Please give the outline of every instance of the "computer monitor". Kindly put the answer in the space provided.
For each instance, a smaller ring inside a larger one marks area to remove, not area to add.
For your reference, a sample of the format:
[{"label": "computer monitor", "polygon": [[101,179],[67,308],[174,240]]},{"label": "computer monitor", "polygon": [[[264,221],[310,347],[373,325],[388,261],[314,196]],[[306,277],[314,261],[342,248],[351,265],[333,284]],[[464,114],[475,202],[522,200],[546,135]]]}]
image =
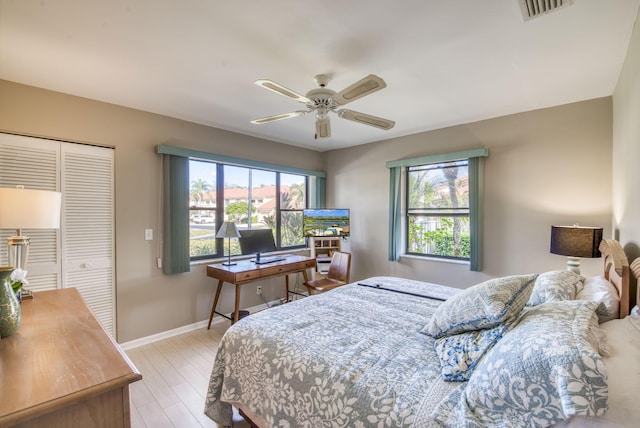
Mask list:
[{"label": "computer monitor", "polygon": [[252,229],[250,230],[239,230],[240,235],[239,242],[242,255],[270,252],[276,251],[276,247],[272,230],[270,229]]}]

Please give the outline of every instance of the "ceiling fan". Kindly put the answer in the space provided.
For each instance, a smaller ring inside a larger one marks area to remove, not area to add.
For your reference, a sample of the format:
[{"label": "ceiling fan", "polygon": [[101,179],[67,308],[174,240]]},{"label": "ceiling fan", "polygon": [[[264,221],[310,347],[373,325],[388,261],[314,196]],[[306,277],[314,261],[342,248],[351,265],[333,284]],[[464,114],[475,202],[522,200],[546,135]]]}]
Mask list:
[{"label": "ceiling fan", "polygon": [[306,95],[302,95],[271,80],[265,79],[255,80],[255,84],[304,104],[308,110],[301,110],[255,119],[250,122],[254,124],[261,124],[308,114],[312,112],[316,112],[316,131],[315,138],[326,138],[331,136],[329,112],[334,112],[341,118],[386,130],[392,129],[396,125],[394,121],[347,109],[337,109],[341,106],[382,89],[387,86],[382,78],[372,74],[367,76],[348,87],[337,93],[326,86],[332,78],[327,75],[321,74],[314,77],[319,88],[310,90]]}]

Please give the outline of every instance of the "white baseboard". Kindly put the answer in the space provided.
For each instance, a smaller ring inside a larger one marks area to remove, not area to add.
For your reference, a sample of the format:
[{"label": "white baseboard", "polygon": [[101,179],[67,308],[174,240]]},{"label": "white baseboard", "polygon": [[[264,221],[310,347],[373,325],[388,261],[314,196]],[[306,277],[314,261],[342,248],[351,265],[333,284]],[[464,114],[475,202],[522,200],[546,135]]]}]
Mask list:
[{"label": "white baseboard", "polygon": [[[120,346],[125,351],[156,342],[165,339],[207,327],[208,319],[174,329],[159,333],[122,343]],[[276,306],[282,303],[278,300],[269,302],[269,306],[263,304],[244,309],[249,311],[251,313],[255,313],[265,309],[271,306]],[[213,318],[212,325],[230,321],[225,318],[219,316]]]}]

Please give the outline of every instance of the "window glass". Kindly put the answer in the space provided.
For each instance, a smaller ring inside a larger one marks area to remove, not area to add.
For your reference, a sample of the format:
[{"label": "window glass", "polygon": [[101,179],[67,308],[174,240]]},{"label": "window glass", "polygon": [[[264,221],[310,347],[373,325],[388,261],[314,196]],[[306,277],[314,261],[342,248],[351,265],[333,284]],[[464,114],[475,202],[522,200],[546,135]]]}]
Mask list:
[{"label": "window glass", "polygon": [[211,254],[217,254],[215,236],[216,230],[216,172],[217,164],[210,162],[200,162],[190,161],[189,166],[189,172],[190,194],[189,198],[190,252],[190,257],[196,257]]},{"label": "window glass", "polygon": [[250,225],[251,229],[262,228],[268,228],[277,229],[277,225],[271,223],[269,220],[274,217],[277,209],[276,173],[272,171],[258,170],[255,169],[251,171],[251,185],[250,204],[252,213]]},{"label": "window glass", "polygon": [[407,214],[408,218],[407,237],[407,253],[449,258],[470,260],[469,195],[469,183],[468,160],[430,164],[408,167],[407,172]]},{"label": "window glass", "polygon": [[287,174],[281,173],[280,179],[281,235],[281,243],[282,247],[304,245],[303,228],[303,210],[306,206],[306,177],[299,175]]},{"label": "window glass", "polygon": [[[288,174],[262,169],[222,164],[206,161],[190,160],[189,166],[190,178],[190,254],[192,259],[215,257],[229,254],[229,240],[215,239],[216,232],[224,220],[234,222],[239,230],[246,229],[267,228],[272,229],[277,248],[280,249],[305,246],[305,242],[302,233],[302,213],[307,204],[306,197],[307,177],[302,175]],[[231,255],[241,255],[240,247],[237,239],[230,239]]]}]

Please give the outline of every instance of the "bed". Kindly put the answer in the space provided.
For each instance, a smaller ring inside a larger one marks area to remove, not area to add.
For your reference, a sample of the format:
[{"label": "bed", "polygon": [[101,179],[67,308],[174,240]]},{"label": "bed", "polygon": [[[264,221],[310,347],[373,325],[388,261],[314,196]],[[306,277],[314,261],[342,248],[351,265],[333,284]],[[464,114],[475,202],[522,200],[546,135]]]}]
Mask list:
[{"label": "bed", "polygon": [[[635,426],[640,419],[640,410],[635,402],[640,388],[640,315],[628,315],[634,304],[635,294],[629,265],[618,241],[603,240],[600,248],[605,262],[602,277],[584,278],[565,270],[497,278],[464,290],[393,277],[375,277],[252,315],[228,329],[221,341],[212,370],[204,413],[223,427],[232,425],[232,405],[256,427],[376,427],[585,426],[604,427]],[[640,262],[631,265],[640,275]]]}]

